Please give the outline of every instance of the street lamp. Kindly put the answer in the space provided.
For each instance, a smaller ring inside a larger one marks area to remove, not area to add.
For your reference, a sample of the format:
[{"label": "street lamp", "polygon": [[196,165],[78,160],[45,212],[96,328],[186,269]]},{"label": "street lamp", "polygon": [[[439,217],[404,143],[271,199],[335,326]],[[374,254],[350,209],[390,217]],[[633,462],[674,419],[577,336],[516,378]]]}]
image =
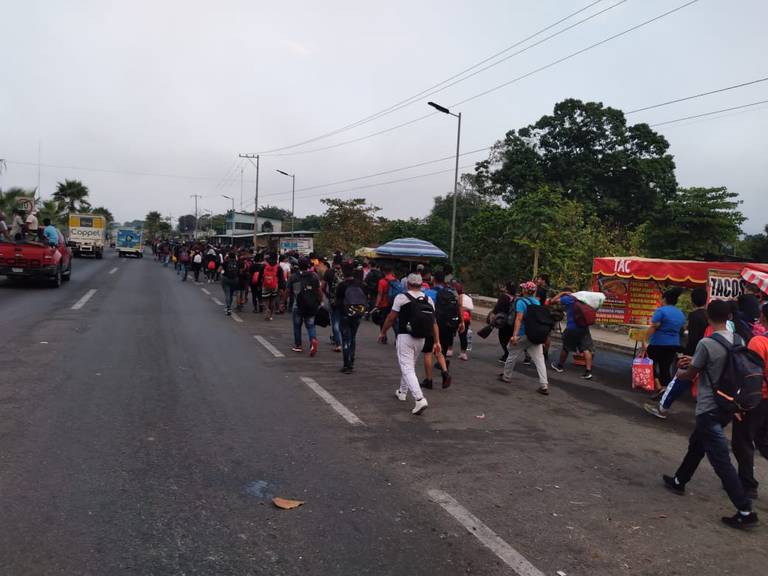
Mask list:
[{"label": "street lamp", "polygon": [[291,217],[291,237],[294,238],[295,209],[295,174],[290,174],[284,171],[278,169],[277,172],[281,174],[292,178],[292,194]]},{"label": "street lamp", "polygon": [[452,208],[450,251],[450,260],[452,265],[454,265],[454,251],[455,241],[456,221],[457,199],[459,171],[460,140],[461,134],[461,120],[462,116],[460,112],[457,114],[452,113],[449,109],[431,101],[427,104],[440,112],[446,114],[456,117],[458,119],[457,140],[455,166],[455,173],[454,190]]},{"label": "street lamp", "polygon": [[231,249],[234,249],[234,244],[235,222],[235,198],[222,194],[221,196],[232,201],[232,220],[231,241]]}]

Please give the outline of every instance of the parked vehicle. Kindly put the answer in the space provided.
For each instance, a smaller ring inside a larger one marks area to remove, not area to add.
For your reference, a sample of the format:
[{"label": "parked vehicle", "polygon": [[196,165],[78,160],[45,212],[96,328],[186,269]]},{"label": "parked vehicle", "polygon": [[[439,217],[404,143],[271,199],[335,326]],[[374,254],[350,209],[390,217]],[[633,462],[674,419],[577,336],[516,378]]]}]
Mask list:
[{"label": "parked vehicle", "polygon": [[89,214],[69,214],[69,244],[75,257],[89,255],[99,259],[103,257],[104,248],[106,244],[107,222],[104,216]]},{"label": "parked vehicle", "polygon": [[66,243],[63,235],[59,231],[57,246],[50,246],[37,240],[0,241],[0,274],[15,279],[31,279],[47,281],[54,287],[60,287],[62,282],[70,279],[72,271],[72,253]]},{"label": "parked vehicle", "polygon": [[143,258],[143,247],[142,232],[134,229],[121,228],[117,230],[116,247],[119,257],[134,256],[139,258]]}]

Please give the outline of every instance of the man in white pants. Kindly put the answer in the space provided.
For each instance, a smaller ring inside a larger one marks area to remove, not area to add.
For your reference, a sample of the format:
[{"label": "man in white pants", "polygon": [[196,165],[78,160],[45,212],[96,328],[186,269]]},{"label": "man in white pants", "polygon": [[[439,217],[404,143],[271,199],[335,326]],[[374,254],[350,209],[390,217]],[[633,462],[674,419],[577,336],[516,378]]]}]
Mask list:
[{"label": "man in white pants", "polygon": [[408,391],[414,396],[415,404],[411,414],[417,415],[427,408],[428,404],[420,386],[416,371],[416,362],[423,349],[426,337],[430,332],[434,338],[434,353],[440,353],[439,333],[434,314],[434,302],[421,291],[422,277],[418,274],[409,274],[406,279],[407,291],[396,296],[392,304],[392,309],[381,328],[379,339],[381,342],[394,323],[398,322],[396,346],[401,375],[400,386],[395,393],[397,400],[406,401]]},{"label": "man in white pants", "polygon": [[534,295],[537,287],[535,283],[530,281],[521,284],[522,296],[516,300],[515,305],[516,318],[514,324],[513,334],[510,340],[509,354],[505,363],[503,373],[499,375],[499,379],[507,383],[511,382],[515,364],[527,352],[536,368],[540,385],[538,392],[544,395],[549,395],[548,381],[543,350],[543,344],[535,344],[530,342],[525,335],[525,328],[523,321],[526,309],[530,305],[540,305],[539,301]]}]

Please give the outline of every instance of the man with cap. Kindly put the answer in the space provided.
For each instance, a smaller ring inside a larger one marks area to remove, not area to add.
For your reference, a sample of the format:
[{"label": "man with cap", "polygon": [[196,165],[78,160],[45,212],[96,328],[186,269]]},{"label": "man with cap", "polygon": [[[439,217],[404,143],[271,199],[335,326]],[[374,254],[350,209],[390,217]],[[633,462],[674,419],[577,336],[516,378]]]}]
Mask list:
[{"label": "man with cap", "polygon": [[434,353],[440,353],[440,340],[434,313],[434,302],[421,291],[423,281],[421,275],[412,273],[407,276],[407,291],[396,296],[392,303],[392,308],[381,328],[379,340],[382,341],[390,327],[397,321],[399,326],[396,344],[398,360],[401,372],[400,386],[394,394],[399,401],[406,401],[408,392],[413,395],[415,402],[412,414],[417,415],[429,406],[423,394],[416,372],[416,362],[423,348],[426,336],[430,331],[434,340]]}]

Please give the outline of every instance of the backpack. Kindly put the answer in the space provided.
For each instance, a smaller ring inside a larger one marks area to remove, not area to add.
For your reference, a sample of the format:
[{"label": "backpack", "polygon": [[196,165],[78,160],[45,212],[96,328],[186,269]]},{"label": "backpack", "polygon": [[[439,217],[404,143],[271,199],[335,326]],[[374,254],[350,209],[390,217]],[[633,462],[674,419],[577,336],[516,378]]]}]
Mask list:
[{"label": "backpack", "polygon": [[[400,331],[409,334],[414,338],[425,338],[432,334],[435,320],[435,312],[426,296],[421,296],[417,298],[405,291],[405,296],[409,299],[409,304],[407,308],[401,309],[399,321],[400,325]],[[402,313],[407,311],[407,317]]]},{"label": "backpack", "polygon": [[578,300],[574,299],[573,310],[574,321],[578,327],[588,327],[596,323],[596,310],[588,305]]},{"label": "backpack", "polygon": [[179,257],[179,261],[183,263],[188,263],[190,259],[189,256],[188,252],[184,251],[182,251]]},{"label": "backpack", "polygon": [[436,296],[435,307],[437,321],[440,326],[453,330],[457,329],[460,323],[459,312],[459,305],[456,292],[452,289],[444,287],[436,290],[437,294]]},{"label": "backpack", "polygon": [[264,290],[276,290],[278,287],[278,270],[279,266],[276,264],[272,265],[266,264],[263,269],[262,285]]},{"label": "backpack", "polygon": [[555,321],[549,308],[543,305],[538,304],[534,304],[528,301],[523,318],[523,323],[527,339],[534,344],[541,344],[545,343],[555,325]]},{"label": "backpack", "polygon": [[200,253],[196,253],[194,257],[193,262],[196,264],[201,264],[202,262],[202,256]]},{"label": "backpack", "polygon": [[328,291],[328,296],[331,304],[335,304],[336,296],[336,289],[344,280],[344,276],[343,271],[339,268],[334,267],[332,270],[333,274],[332,275],[331,282],[329,282],[327,287]]},{"label": "backpack", "polygon": [[348,318],[361,318],[367,310],[367,298],[363,289],[359,284],[354,283],[349,285],[348,285],[344,293],[343,306],[343,311]]},{"label": "backpack", "polygon": [[729,413],[747,412],[758,406],[762,400],[762,388],[764,376],[764,364],[760,355],[756,352],[747,348],[741,336],[735,335],[733,344],[729,343],[722,335],[714,333],[710,338],[728,350],[724,367],[720,376],[716,381],[708,374],[709,379],[713,389],[715,401],[719,407]]},{"label": "backpack", "polygon": [[317,314],[320,303],[315,289],[312,285],[310,274],[302,274],[300,278],[301,287],[296,297],[297,308],[302,316],[307,317],[313,316]]},{"label": "backpack", "polygon": [[224,273],[224,278],[228,280],[237,280],[239,273],[238,264],[237,260],[229,259],[223,263]]},{"label": "backpack", "polygon": [[258,286],[261,275],[261,272],[262,268],[258,265],[256,265],[256,270],[252,273],[251,278],[251,285],[254,286]]},{"label": "backpack", "polygon": [[394,302],[395,297],[400,294],[406,292],[402,285],[400,281],[396,279],[393,279],[388,282],[387,297],[390,308]]},{"label": "backpack", "polygon": [[216,266],[216,264],[214,260],[211,260],[208,262],[207,269],[212,271],[215,270]]},{"label": "backpack", "polygon": [[375,295],[378,287],[378,283],[383,277],[382,272],[378,269],[370,270],[365,279],[365,283],[370,293]]}]

